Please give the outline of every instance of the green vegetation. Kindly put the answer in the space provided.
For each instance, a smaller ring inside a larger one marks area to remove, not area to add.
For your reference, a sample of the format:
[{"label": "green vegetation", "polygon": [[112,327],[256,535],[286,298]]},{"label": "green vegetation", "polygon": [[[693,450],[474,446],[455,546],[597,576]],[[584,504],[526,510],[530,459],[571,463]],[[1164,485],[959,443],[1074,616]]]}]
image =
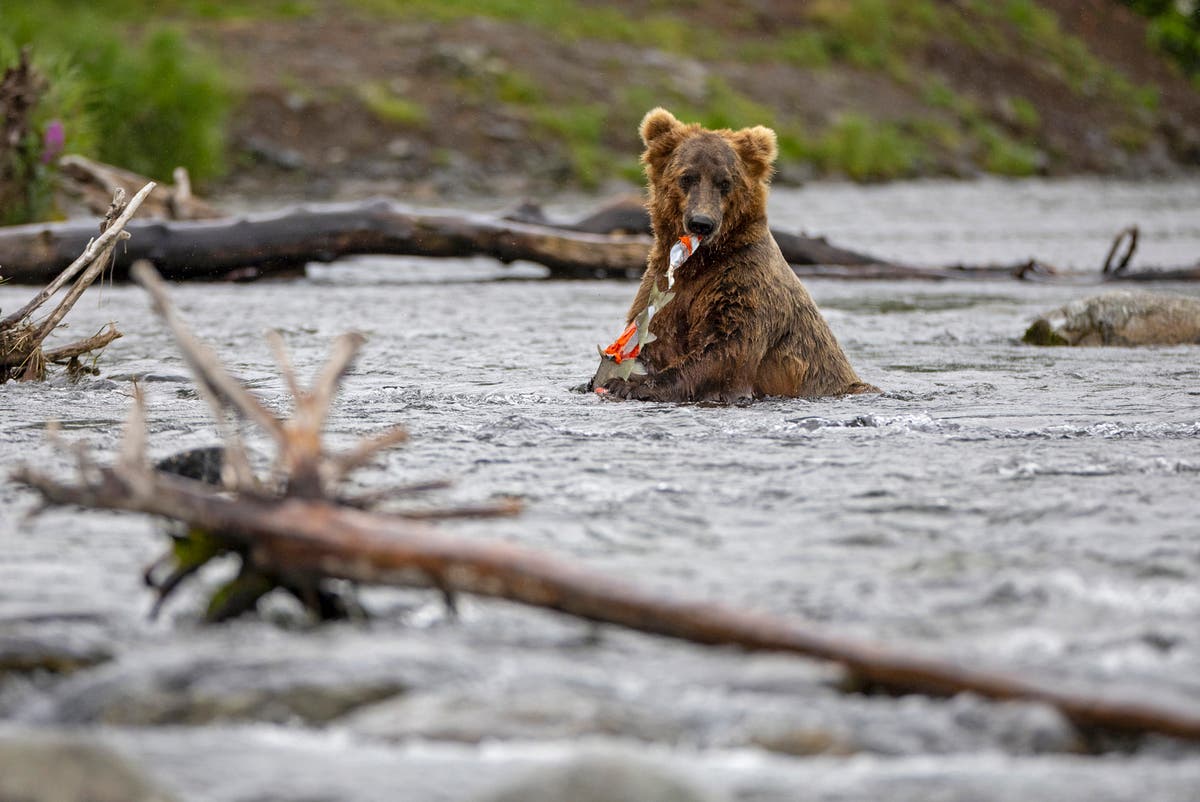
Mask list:
[{"label": "green vegetation", "polygon": [[993,125],[982,123],[976,129],[976,138],[981,143],[983,151],[982,165],[989,172],[1001,175],[1016,177],[1033,175],[1043,166],[1044,155],[1035,147],[1017,142]]},{"label": "green vegetation", "polygon": [[126,49],[110,41],[83,56],[83,74],[88,75],[94,92],[104,100],[88,105],[97,131],[96,153],[100,159],[157,178],[168,178],[175,166],[184,165],[198,182],[222,174],[225,168],[226,117],[231,104],[230,92],[216,66],[190,52],[180,31],[171,29],[162,29],[149,35],[137,49]]},{"label": "green vegetation", "polygon": [[1151,87],[1138,87],[1126,76],[1097,58],[1080,39],[1063,31],[1055,14],[1032,0],[972,0],[971,9],[982,17],[1005,21],[1016,32],[1021,50],[1047,60],[1057,78],[1078,94],[1088,98],[1111,98],[1135,113],[1142,109],[1153,111],[1157,108],[1157,92]]},{"label": "green vegetation", "polygon": [[[86,84],[79,77],[77,68],[62,59],[41,58],[34,55],[32,66],[38,99],[29,120],[29,134],[6,155],[0,146],[0,158],[8,157],[8,163],[0,166],[0,176],[6,176],[13,185],[0,189],[0,224],[7,225],[49,218],[54,215],[53,196],[56,168],[53,156],[69,142],[77,143],[84,151],[95,143],[95,132],[87,112]],[[18,65],[20,51],[11,41],[0,38],[0,71]]]},{"label": "green vegetation", "polygon": [[[779,135],[782,165],[809,164],[815,171],[868,181],[976,167],[1007,175],[1027,175],[1047,168],[1047,153],[1060,158],[1065,146],[1038,144],[1062,126],[1054,96],[1104,110],[1098,129],[1117,147],[1137,154],[1155,140],[1160,100],[1156,87],[1139,85],[1063,30],[1055,13],[1036,0],[811,0],[794,11],[801,24],[776,25],[752,5],[703,3],[689,9],[653,1],[642,15],[629,3],[610,5],[594,0],[340,0],[99,0],[89,6],[68,0],[0,0],[0,67],[13,63],[21,45],[29,44],[49,87],[33,119],[34,133],[23,147],[28,200],[21,216],[47,215],[54,166],[40,160],[47,128],[56,122],[65,134],[67,149],[164,179],[182,163],[198,183],[219,178],[228,165],[227,140],[238,89],[236,76],[204,45],[228,29],[242,30],[263,21],[279,29],[291,20],[356,14],[384,25],[448,24],[454,33],[432,36],[452,59],[464,33],[499,33],[464,46],[479,52],[411,88],[403,76],[368,74],[345,79],[337,69],[310,85],[282,75],[259,82],[322,106],[350,98],[377,121],[409,129],[427,163],[451,142],[436,140],[437,128],[453,108],[504,124],[498,148],[527,137],[539,151],[557,154],[548,173],[568,184],[595,188],[612,175],[640,178],[633,132],[644,111],[662,103],[684,118],[714,128],[769,124]],[[1171,0],[1121,0],[1150,18],[1150,37],[1194,76],[1200,68],[1200,7],[1185,11]],[[514,35],[532,50],[572,48],[586,42],[612,43],[607,61],[588,46],[577,50],[605,79],[577,87],[544,67],[553,60],[524,59],[509,52]],[[1026,73],[1037,79],[1029,89],[975,81],[958,62],[975,57],[1001,75]],[[809,76],[821,83],[822,107],[797,103],[799,85]],[[878,88],[885,101],[860,108],[842,89]],[[492,19],[491,28],[470,27],[473,18]],[[929,63],[944,63],[944,75],[929,72]],[[746,70],[747,62],[781,69]],[[476,147],[487,138],[464,137]],[[945,63],[927,56],[949,53]]]},{"label": "green vegetation", "polygon": [[[137,40],[97,11],[81,9],[70,3],[40,2],[4,9],[6,28],[0,36],[0,56],[7,67],[21,46],[30,45],[36,63],[52,85],[38,110],[37,119],[61,121],[67,149],[159,178],[169,178],[174,166],[185,165],[198,182],[221,175],[225,166],[226,121],[234,98],[229,82],[216,64],[189,47],[182,32],[172,27],[153,26]],[[125,11],[138,3],[115,4],[117,11]]]},{"label": "green vegetation", "polygon": [[593,189],[599,186],[602,180],[615,171],[615,156],[601,145],[602,137],[607,120],[608,109],[605,105],[596,103],[558,107],[547,105],[534,108],[532,112],[533,121],[543,131],[562,141],[566,149],[576,179],[586,188]]},{"label": "green vegetation", "polygon": [[1177,64],[1200,86],[1200,3],[1192,2],[1190,10],[1185,11],[1182,4],[1172,0],[1120,0],[1125,5],[1150,19],[1147,34],[1151,44],[1174,59]]},{"label": "green vegetation", "polygon": [[751,124],[760,124],[773,127],[779,125],[774,110],[768,106],[757,102],[735,89],[725,80],[718,76],[712,76],[706,81],[704,101],[698,104],[683,99],[674,105],[688,120],[698,122],[708,128],[716,129],[744,127]]},{"label": "green vegetation", "polygon": [[823,171],[841,173],[857,181],[893,179],[915,174],[925,157],[926,149],[914,136],[897,124],[876,121],[860,114],[846,114],[839,117],[823,135],[807,143],[792,136],[783,139],[783,149],[814,163]]},{"label": "green vegetation", "polygon": [[632,15],[615,8],[598,4],[585,4],[572,0],[558,0],[554,2],[534,2],[530,0],[351,0],[351,5],[388,18],[415,19],[449,22],[471,17],[485,17],[523,25],[549,33],[565,41],[597,40],[618,42],[647,47],[654,47],[674,53],[713,52],[720,48],[719,33],[691,25],[685,17],[664,13]]},{"label": "green vegetation", "polygon": [[1041,121],[1040,115],[1033,103],[1022,97],[1014,97],[1008,99],[1009,106],[1016,125],[1023,131],[1029,133],[1036,132],[1040,125]]},{"label": "green vegetation", "polygon": [[861,0],[852,3],[839,0],[814,0],[811,15],[814,23],[822,29],[825,41],[824,48],[835,61],[846,61],[858,67],[895,70],[901,66],[906,55],[926,42],[939,23],[942,13],[931,0]]},{"label": "green vegetation", "polygon": [[429,116],[428,111],[420,104],[397,94],[385,82],[372,82],[358,86],[357,95],[375,117],[384,122],[400,126],[419,127],[427,124]]}]

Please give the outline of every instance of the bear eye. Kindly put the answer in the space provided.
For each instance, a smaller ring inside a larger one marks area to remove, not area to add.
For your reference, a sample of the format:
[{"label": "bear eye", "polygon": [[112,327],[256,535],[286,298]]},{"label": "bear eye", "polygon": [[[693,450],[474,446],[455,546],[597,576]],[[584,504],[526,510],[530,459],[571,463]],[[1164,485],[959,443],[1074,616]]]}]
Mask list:
[{"label": "bear eye", "polygon": [[682,176],[679,182],[681,189],[685,191],[690,190],[698,180],[696,175],[688,173]]},{"label": "bear eye", "polygon": [[729,193],[732,189],[732,182],[726,178],[717,182],[717,186],[720,193],[724,195]]}]

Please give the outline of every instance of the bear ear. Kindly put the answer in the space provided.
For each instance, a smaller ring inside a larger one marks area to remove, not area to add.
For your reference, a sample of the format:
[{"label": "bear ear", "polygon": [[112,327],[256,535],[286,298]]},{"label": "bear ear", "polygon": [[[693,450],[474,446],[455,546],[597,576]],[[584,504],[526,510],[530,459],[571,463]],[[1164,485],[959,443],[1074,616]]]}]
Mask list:
[{"label": "bear ear", "polygon": [[731,141],[739,157],[746,167],[749,174],[756,180],[762,180],[769,175],[778,152],[776,132],[763,126],[743,129],[732,134]]},{"label": "bear ear", "polygon": [[646,114],[639,127],[639,131],[644,144],[648,147],[655,141],[675,130],[683,126],[668,110],[661,107],[657,107]]}]

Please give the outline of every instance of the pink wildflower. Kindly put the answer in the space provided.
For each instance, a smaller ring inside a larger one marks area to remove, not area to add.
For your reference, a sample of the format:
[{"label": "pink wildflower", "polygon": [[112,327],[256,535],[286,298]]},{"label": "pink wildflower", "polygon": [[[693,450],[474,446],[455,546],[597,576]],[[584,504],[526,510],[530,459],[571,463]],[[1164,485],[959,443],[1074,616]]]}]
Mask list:
[{"label": "pink wildflower", "polygon": [[53,120],[46,127],[43,137],[43,151],[41,155],[42,164],[50,164],[62,153],[65,143],[65,134],[62,122],[58,120]]}]

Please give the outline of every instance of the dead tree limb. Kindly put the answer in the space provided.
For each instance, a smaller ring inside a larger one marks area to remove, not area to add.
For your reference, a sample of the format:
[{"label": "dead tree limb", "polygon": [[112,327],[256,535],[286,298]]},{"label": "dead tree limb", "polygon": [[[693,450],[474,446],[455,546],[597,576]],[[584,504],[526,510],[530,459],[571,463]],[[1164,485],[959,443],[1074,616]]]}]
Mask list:
[{"label": "dead tree limb", "polygon": [[704,644],[740,646],[744,649],[789,652],[840,663],[865,682],[892,691],[949,695],[970,691],[996,700],[1025,699],[1051,704],[1079,725],[1134,732],[1150,731],[1200,740],[1200,705],[1159,704],[1142,698],[1122,698],[1107,692],[1075,690],[1060,685],[905,652],[828,633],[774,617],[735,610],[717,604],[669,599],[518,546],[459,539],[397,517],[360,511],[317,499],[226,496],[197,481],[119,467],[97,469],[89,480],[76,484],[60,482],[26,467],[14,478],[37,489],[48,502],[163,515],[229,538],[251,554],[256,568],[283,573],[299,580],[338,578],[373,584],[445,588],[557,610],[577,617]]},{"label": "dead tree limb", "polygon": [[[392,431],[339,455],[328,455],[319,440],[325,416],[358,346],[358,337],[341,339],[333,356],[308,390],[299,388],[284,355],[281,359],[288,385],[296,389],[296,417],[264,425],[275,439],[284,476],[270,493],[265,482],[236,480],[226,489],[150,468],[146,462],[143,396],[136,392],[119,459],[113,467],[100,467],[81,449],[79,479],[63,482],[25,466],[13,478],[37,490],[46,502],[154,514],[185,523],[191,540],[148,569],[147,579],[159,589],[159,604],[184,580],[215,555],[233,553],[242,557],[242,571],[210,602],[209,617],[218,619],[250,609],[272,587],[286,588],[324,617],[344,609],[322,583],[334,579],[373,584],[434,587],[448,595],[466,592],[554,610],[585,619],[698,643],[798,654],[840,663],[862,682],[891,691],[948,695],[970,691],[997,700],[1033,700],[1052,705],[1078,725],[1136,733],[1153,732],[1200,741],[1200,705],[1193,700],[1163,702],[1096,689],[1084,689],[914,653],[827,632],[801,623],[706,602],[672,599],[517,545],[457,538],[400,515],[368,512],[337,501],[335,485],[347,470],[403,438]],[[258,402],[243,387],[226,393],[224,370],[206,350],[198,356],[193,338],[189,363],[199,383],[224,391],[212,394],[217,408],[255,409],[252,419],[261,424]],[[138,279],[152,291],[156,308],[178,337],[187,331],[151,270],[139,266]],[[159,581],[154,576],[163,565],[174,565],[170,575]],[[479,514],[480,508],[464,508],[465,514]]]},{"label": "dead tree limb", "polygon": [[[135,238],[115,256],[113,277],[122,281],[135,261],[146,259],[166,278],[174,280],[246,280],[272,275],[295,275],[309,262],[331,262],[348,256],[370,254],[433,257],[489,256],[505,264],[523,260],[545,266],[555,278],[637,278],[643,270],[652,239],[644,233],[596,233],[575,230],[569,225],[533,221],[540,215],[529,211],[502,217],[465,213],[413,211],[391,201],[378,200],[361,203],[296,207],[273,213],[199,221],[134,221],[128,228]],[[851,279],[934,280],[1004,278],[1084,284],[1111,281],[1180,280],[1200,277],[1200,267],[1190,271],[1119,270],[1102,275],[1064,274],[1037,260],[1008,265],[928,267],[899,264],[833,246],[824,240],[778,231],[776,237],[797,276]],[[91,230],[76,223],[53,223],[0,228],[0,278],[21,283],[40,283],[68,264],[87,243]]]},{"label": "dead tree limb", "polygon": [[[61,187],[69,194],[79,197],[92,212],[102,214],[107,203],[118,188],[131,195],[151,180],[137,173],[72,154],[63,156],[58,160]],[[214,219],[226,216],[223,212],[192,194],[190,178],[185,168],[179,167],[174,172],[175,185],[159,184],[146,200],[142,208],[143,218],[178,220]]]},{"label": "dead tree limb", "polygon": [[[573,231],[594,234],[652,234],[650,216],[642,198],[638,196],[621,196],[603,205],[598,209],[573,221],[555,221],[549,218],[542,207],[532,203],[525,203],[505,215],[503,219],[545,226],[565,231]],[[772,233],[785,259],[796,269],[811,266],[867,267],[879,270],[903,267],[890,261],[860,252],[834,246],[823,237],[813,237],[772,228]]]},{"label": "dead tree limb", "polygon": [[[15,376],[23,380],[43,380],[46,362],[66,362],[73,368],[78,367],[77,359],[84,354],[98,351],[122,335],[112,324],[92,337],[48,351],[42,349],[43,342],[58,326],[83,293],[105,270],[111,263],[118,244],[130,237],[125,228],[144,200],[156,186],[151,181],[126,204],[124,189],[117,189],[98,235],[87,242],[81,255],[73,261],[48,285],[17,311],[0,320],[0,383]],[[63,298],[51,312],[39,320],[33,320],[36,312],[69,283],[69,288]]]},{"label": "dead tree limb", "polygon": [[[117,256],[113,267],[115,280],[125,279],[133,262],[145,259],[170,280],[246,280],[277,274],[294,274],[310,262],[331,262],[350,255],[376,254],[440,257],[490,256],[505,264],[523,260],[546,266],[556,278],[636,278],[643,272],[652,239],[645,234],[596,234],[475,214],[411,212],[392,202],[380,200],[365,203],[299,207],[272,214],[206,221],[138,221],[129,226],[135,237]],[[89,233],[72,223],[7,227],[0,230],[0,276],[15,282],[37,282],[60,267]],[[1018,269],[1011,266],[976,268],[933,268],[909,266],[880,261],[860,261],[858,256],[817,239],[807,238],[806,253],[792,267],[798,275],[864,279],[918,279],[937,280],[1012,276]],[[803,238],[780,233],[785,244]]]},{"label": "dead tree limb", "polygon": [[[1139,234],[1139,228],[1135,225],[1121,230],[1114,238],[1101,269],[1101,274],[1119,274],[1125,271],[1137,249]],[[1113,259],[1117,256],[1122,244],[1128,242],[1124,253],[1115,264]]]},{"label": "dead tree limb", "polygon": [[[301,269],[307,262],[328,262],[354,254],[379,254],[448,257],[490,256],[504,263],[525,259],[548,267],[553,275],[568,278],[640,276],[651,241],[647,237],[579,234],[473,214],[411,212],[394,203],[381,200],[357,204],[339,204],[295,208],[276,213],[210,221],[143,221],[128,227],[134,238],[116,257],[114,277],[125,278],[133,262],[144,259],[152,263],[165,278],[210,280],[248,278]],[[21,283],[36,282],[64,267],[85,244],[91,232],[73,223],[7,227],[0,230],[0,276]]]}]

